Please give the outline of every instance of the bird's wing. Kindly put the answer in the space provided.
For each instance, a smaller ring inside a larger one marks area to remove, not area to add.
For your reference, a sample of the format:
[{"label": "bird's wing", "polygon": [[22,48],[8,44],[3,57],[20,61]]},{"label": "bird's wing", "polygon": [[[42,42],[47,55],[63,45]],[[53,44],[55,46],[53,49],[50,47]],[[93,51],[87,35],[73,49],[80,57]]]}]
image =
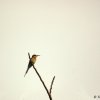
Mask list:
[{"label": "bird's wing", "polygon": [[24,76],[25,78],[25,76],[30,68],[31,68],[32,64],[31,60],[29,60],[28,66]]},{"label": "bird's wing", "polygon": [[32,65],[32,64],[31,60],[29,60],[28,67],[29,69]]}]

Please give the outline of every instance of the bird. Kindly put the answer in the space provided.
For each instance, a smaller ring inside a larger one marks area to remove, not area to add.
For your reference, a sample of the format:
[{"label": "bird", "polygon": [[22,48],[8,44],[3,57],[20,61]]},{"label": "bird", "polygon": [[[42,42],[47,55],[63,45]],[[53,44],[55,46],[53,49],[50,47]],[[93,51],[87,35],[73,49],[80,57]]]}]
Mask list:
[{"label": "bird", "polygon": [[34,66],[34,65],[36,61],[38,56],[41,56],[39,55],[34,54],[34,56],[33,54],[29,61],[27,69],[24,76],[25,77],[29,69],[33,66]]}]

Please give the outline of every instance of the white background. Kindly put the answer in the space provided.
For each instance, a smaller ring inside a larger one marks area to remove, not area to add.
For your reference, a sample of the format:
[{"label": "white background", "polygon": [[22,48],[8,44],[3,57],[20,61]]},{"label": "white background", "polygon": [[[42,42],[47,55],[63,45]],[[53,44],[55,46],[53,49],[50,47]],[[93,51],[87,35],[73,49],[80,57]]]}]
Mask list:
[{"label": "white background", "polygon": [[31,68],[24,79],[24,74],[26,70],[28,63],[28,57],[27,53],[30,52],[31,55],[35,53],[41,55],[37,60],[35,65],[49,88],[52,78],[55,74],[56,78],[53,87],[52,95],[54,100],[94,100],[94,95],[100,95],[100,1],[98,0],[0,0],[0,100],[49,100],[49,99],[45,91],[34,70]]}]

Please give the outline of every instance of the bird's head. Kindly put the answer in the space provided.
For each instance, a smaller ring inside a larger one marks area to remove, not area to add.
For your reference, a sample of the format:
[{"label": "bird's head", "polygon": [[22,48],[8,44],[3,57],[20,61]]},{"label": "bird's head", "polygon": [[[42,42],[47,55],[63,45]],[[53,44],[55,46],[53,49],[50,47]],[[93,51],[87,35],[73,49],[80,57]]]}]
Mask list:
[{"label": "bird's head", "polygon": [[31,58],[36,58],[41,55],[37,55],[35,54],[31,56],[33,57]]}]

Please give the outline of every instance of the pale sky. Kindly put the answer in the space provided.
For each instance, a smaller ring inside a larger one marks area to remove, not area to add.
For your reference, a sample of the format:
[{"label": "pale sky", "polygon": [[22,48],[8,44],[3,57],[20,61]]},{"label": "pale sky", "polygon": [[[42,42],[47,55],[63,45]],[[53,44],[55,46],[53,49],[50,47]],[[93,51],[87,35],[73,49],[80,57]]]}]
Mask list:
[{"label": "pale sky", "polygon": [[94,95],[100,95],[100,0],[0,0],[0,57],[0,100],[49,100],[49,99],[45,91],[34,70],[31,68],[25,78],[24,77],[25,72],[28,64],[28,57],[27,53],[30,52],[31,55],[35,53],[41,55],[37,60],[35,65],[48,87],[49,88],[52,78],[55,74],[56,78],[53,87],[52,95],[54,100],[94,100]]}]

